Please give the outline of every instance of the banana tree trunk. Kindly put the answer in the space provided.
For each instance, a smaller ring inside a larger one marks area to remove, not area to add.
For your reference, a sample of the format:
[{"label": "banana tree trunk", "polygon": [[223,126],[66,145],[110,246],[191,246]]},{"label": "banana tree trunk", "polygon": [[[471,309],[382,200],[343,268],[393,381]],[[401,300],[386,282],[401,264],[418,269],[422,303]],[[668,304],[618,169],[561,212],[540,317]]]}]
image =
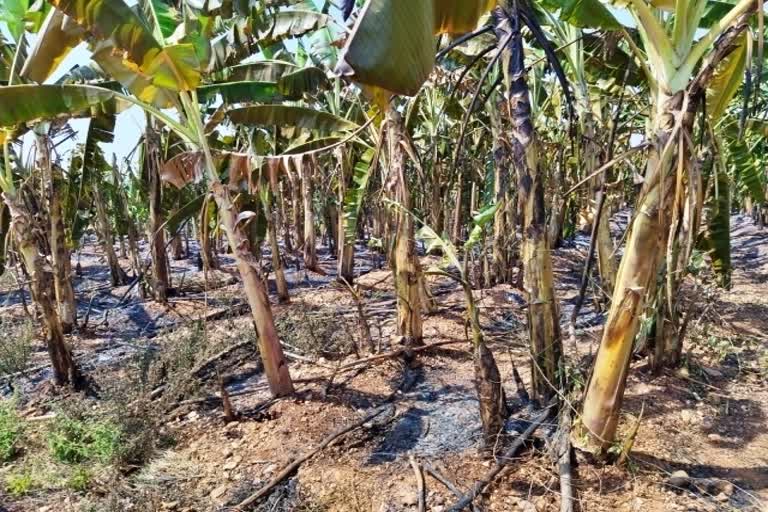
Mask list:
[{"label": "banana tree trunk", "polygon": [[[609,296],[614,288],[616,279],[617,265],[614,256],[614,247],[609,228],[609,201],[605,187],[608,173],[604,172],[595,177],[592,181],[595,198],[592,217],[592,222],[597,223],[596,236],[596,245],[598,265],[602,288]],[[582,116],[582,128],[585,140],[583,150],[584,173],[590,176],[597,167],[599,150],[596,140],[595,120],[591,112],[591,106],[585,98],[582,110],[587,113]]]},{"label": "banana tree trunk", "polygon": [[132,217],[128,208],[128,197],[122,184],[122,180],[118,168],[117,157],[113,155],[113,163],[112,167],[113,181],[117,187],[120,200],[120,207],[124,219],[127,224],[126,229],[131,267],[134,273],[134,276],[138,277],[142,273],[140,254],[138,246],[138,231],[133,217]]},{"label": "banana tree trunk", "polygon": [[348,237],[346,231],[343,210],[344,201],[348,186],[348,182],[351,177],[349,170],[348,159],[342,147],[336,149],[335,153],[339,168],[338,204],[340,205],[340,209],[338,217],[338,239],[339,243],[338,260],[338,278],[351,284],[354,279],[354,260],[355,240]]},{"label": "banana tree trunk", "polygon": [[387,112],[389,161],[390,167],[387,180],[391,185],[390,194],[401,207],[395,210],[394,219],[396,223],[393,262],[395,287],[397,295],[398,325],[397,332],[407,346],[423,345],[423,334],[421,310],[422,302],[422,294],[420,290],[420,268],[415,250],[415,233],[413,217],[410,212],[412,201],[405,175],[405,157],[401,142],[404,137],[402,119],[391,107]]},{"label": "banana tree trunk", "polygon": [[307,161],[303,162],[297,158],[302,189],[303,208],[304,212],[303,229],[303,248],[304,264],[306,268],[315,271],[318,269],[318,262],[316,250],[316,241],[315,218],[313,205],[314,187],[314,176],[315,166],[313,161]]},{"label": "banana tree trunk", "polygon": [[160,146],[159,135],[153,121],[148,118],[145,134],[145,152],[146,164],[149,177],[149,240],[152,267],[152,287],[155,300],[163,303],[167,302],[170,285],[169,273],[165,243],[165,235],[162,227],[164,220],[162,205],[162,185],[159,173],[160,167]]},{"label": "banana tree trunk", "polygon": [[278,299],[280,303],[289,303],[290,297],[288,286],[285,275],[277,236],[277,213],[274,206],[274,194],[270,194],[269,202],[263,206],[267,217],[267,228],[272,260],[273,269],[275,277]]},{"label": "banana tree trunk", "polygon": [[[241,223],[238,223],[238,212],[230,197],[229,192],[222,183],[217,180],[210,186],[219,210],[220,218],[245,289],[245,293],[251,309],[256,330],[258,334],[258,346],[271,393],[274,397],[291,395],[295,390],[276,330],[270,304],[261,274],[258,268],[258,262],[251,251],[249,241]],[[206,154],[210,170],[214,168],[212,161]]]},{"label": "banana tree trunk", "polygon": [[280,181],[278,193],[279,213],[278,218],[279,224],[282,229],[284,245],[285,245],[285,250],[287,254],[292,254],[294,250],[293,245],[287,214],[285,194],[284,181]]},{"label": "banana tree trunk", "polygon": [[30,275],[32,298],[39,307],[46,333],[47,347],[53,370],[54,381],[58,385],[68,385],[78,390],[86,384],[75,362],[71,351],[65,340],[60,318],[56,306],[53,277],[39,248],[36,237],[43,236],[44,229],[35,226],[34,217],[19,198],[6,191],[3,195],[11,216],[11,229],[16,241],[16,246]]},{"label": "banana tree trunk", "polygon": [[[618,272],[610,310],[590,381],[586,393],[583,407],[581,439],[586,441],[585,447],[597,451],[603,450],[613,442],[618,422],[634,338],[638,331],[640,316],[644,309],[647,292],[655,289],[654,283],[663,257],[663,249],[666,245],[673,199],[676,192],[674,147],[665,153],[664,149],[677,144],[671,140],[676,118],[683,116],[682,132],[690,133],[694,117],[693,102],[686,102],[686,93],[680,92],[674,95],[660,98],[652,132],[654,144],[648,159],[646,175],[624,254]],[[687,103],[689,109],[681,111]]]},{"label": "banana tree trunk", "polygon": [[120,266],[113,244],[113,236],[103,196],[101,190],[100,183],[96,183],[94,190],[94,201],[97,213],[97,220],[99,235],[110,272],[111,284],[115,287],[124,285],[127,281],[127,277]]},{"label": "banana tree trunk", "polygon": [[76,307],[75,296],[71,278],[72,271],[70,250],[67,246],[61,204],[57,190],[61,187],[61,177],[50,161],[50,149],[48,137],[42,134],[36,134],[37,166],[42,170],[46,185],[48,204],[48,211],[50,218],[50,244],[54,281],[55,294],[62,329],[65,334],[71,332],[76,323]]},{"label": "banana tree trunk", "polygon": [[543,403],[547,403],[559,388],[558,370],[562,351],[560,333],[558,308],[554,292],[551,256],[547,235],[544,198],[544,177],[539,168],[538,149],[531,117],[531,109],[525,71],[522,37],[519,16],[511,16],[512,34],[509,73],[509,99],[507,106],[513,126],[510,136],[513,160],[519,179],[518,187],[519,201],[522,211],[522,246],[521,250],[524,290],[528,305],[528,326],[532,357],[532,383],[533,397]]}]

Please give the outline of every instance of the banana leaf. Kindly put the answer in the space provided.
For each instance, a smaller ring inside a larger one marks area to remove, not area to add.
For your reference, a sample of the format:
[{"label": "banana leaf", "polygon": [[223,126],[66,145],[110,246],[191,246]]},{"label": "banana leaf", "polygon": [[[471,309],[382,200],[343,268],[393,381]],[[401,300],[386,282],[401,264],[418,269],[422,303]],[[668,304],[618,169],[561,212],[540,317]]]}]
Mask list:
[{"label": "banana leaf", "polygon": [[83,85],[20,85],[14,86],[0,87],[0,127],[12,127],[25,123],[60,117],[90,117],[96,113],[107,111],[115,112],[119,106],[112,91],[98,87]]},{"label": "banana leaf", "polygon": [[333,114],[304,107],[280,105],[259,105],[239,108],[228,111],[227,115],[233,123],[252,126],[289,126],[326,132],[349,131],[359,128],[356,124]]},{"label": "banana leaf", "polygon": [[79,25],[59,10],[54,8],[49,13],[37,38],[34,46],[24,64],[21,74],[26,77],[36,82],[42,83],[51,75],[66,56],[83,40],[85,32]]},{"label": "banana leaf", "polygon": [[354,243],[357,238],[358,223],[359,215],[371,176],[371,172],[373,167],[373,160],[375,153],[374,149],[369,149],[362,156],[358,162],[354,165],[353,184],[347,191],[344,198],[343,211],[343,220],[345,240],[349,243]]}]

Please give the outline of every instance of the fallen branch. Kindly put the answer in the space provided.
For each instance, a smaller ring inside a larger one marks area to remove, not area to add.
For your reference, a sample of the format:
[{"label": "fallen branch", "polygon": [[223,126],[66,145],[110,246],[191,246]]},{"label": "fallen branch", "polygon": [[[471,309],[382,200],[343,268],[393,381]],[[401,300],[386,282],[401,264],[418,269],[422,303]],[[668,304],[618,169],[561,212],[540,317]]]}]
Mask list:
[{"label": "fallen branch", "polygon": [[559,475],[561,499],[560,506],[560,512],[573,512],[574,508],[574,498],[572,480],[571,443],[570,441],[571,423],[570,407],[564,406],[561,413],[560,426],[557,440],[555,444],[555,451]]},{"label": "fallen branch", "polygon": [[371,413],[360,419],[332,433],[324,439],[318,446],[301,456],[295,459],[281,471],[267,484],[264,487],[235,506],[235,511],[241,511],[257,502],[258,500],[267,495],[279,484],[290,475],[303,463],[321,451],[342,436],[358,428],[388,410],[388,406],[385,405],[378,408]]},{"label": "fallen branch", "polygon": [[512,459],[527,440],[550,415],[550,407],[547,407],[532,421],[527,429],[515,439],[515,440],[499,459],[495,466],[481,479],[459,500],[454,505],[448,509],[448,512],[459,512],[467,507],[506,469],[508,461]]},{"label": "fallen branch", "polygon": [[408,348],[402,348],[389,352],[357,360],[353,362],[340,366],[337,371],[344,371],[370,364],[374,364],[386,360],[398,357],[407,353],[414,354],[420,353],[439,347],[453,344],[466,343],[466,340],[462,339],[456,339],[433,343],[418,347]]},{"label": "fallen branch", "polygon": [[[458,498],[461,499],[463,496],[463,494],[454,484],[427,462],[426,461],[423,465],[425,471],[442,484],[449,490]],[[478,510],[477,506],[472,505],[471,508],[474,512]]]},{"label": "fallen branch", "polygon": [[419,464],[411,454],[409,460],[412,468],[413,468],[417,483],[417,488],[418,512],[425,512],[426,509],[425,484],[423,475],[422,470]]}]

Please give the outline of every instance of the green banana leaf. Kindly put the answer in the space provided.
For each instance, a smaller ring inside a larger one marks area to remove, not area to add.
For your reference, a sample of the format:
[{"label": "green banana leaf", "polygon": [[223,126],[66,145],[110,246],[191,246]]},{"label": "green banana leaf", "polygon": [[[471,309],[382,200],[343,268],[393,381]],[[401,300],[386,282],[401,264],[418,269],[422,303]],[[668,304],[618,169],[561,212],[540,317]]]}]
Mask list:
[{"label": "green banana leaf", "polygon": [[271,82],[264,82],[245,81],[241,82],[236,82],[218,83],[210,85],[198,87],[197,91],[200,102],[212,101],[220,94],[225,104],[229,104],[251,102],[258,103],[267,103],[279,101],[284,99],[280,91],[277,83]]},{"label": "green banana leaf", "polygon": [[162,42],[171,37],[179,24],[178,14],[175,9],[162,0],[140,0],[139,5],[144,16],[153,32],[155,39]]},{"label": "green banana leaf", "polygon": [[252,126],[289,126],[326,132],[349,131],[359,128],[356,124],[333,114],[304,107],[280,105],[259,105],[239,108],[228,111],[227,115],[233,123]]},{"label": "green banana leaf", "polygon": [[12,127],[25,123],[60,117],[91,117],[94,113],[113,112],[117,111],[120,105],[116,102],[115,93],[105,88],[83,85],[20,85],[14,86],[0,87],[0,127]]},{"label": "green banana leaf", "polygon": [[552,11],[559,10],[559,19],[579,28],[589,28],[607,30],[617,30],[622,28],[622,26],[604,4],[597,0],[542,0],[541,6]]},{"label": "green banana leaf", "polygon": [[744,73],[747,63],[747,55],[748,35],[745,33],[736,47],[718,66],[706,89],[706,113],[712,126],[717,123],[736,94],[744,80]]},{"label": "green banana leaf", "polygon": [[232,66],[225,70],[227,74],[226,78],[230,81],[276,82],[284,75],[299,70],[299,67],[289,62],[272,60],[266,60],[257,62]]},{"label": "green banana leaf", "polygon": [[137,74],[142,74],[153,85],[175,91],[187,91],[196,88],[200,81],[202,63],[194,45],[190,44],[161,45],[138,14],[121,0],[49,0],[52,4],[71,17],[90,33],[99,40],[110,40],[116,49],[122,50],[123,54],[120,58],[127,68],[134,69]]},{"label": "green banana leaf", "polygon": [[421,0],[417,2],[410,0],[368,0],[353,31],[346,44],[337,72],[360,83],[381,88],[393,93],[411,96],[415,95],[429,75],[435,63],[436,47],[435,35],[445,33],[457,34],[470,31],[475,28],[481,15],[491,9],[497,2],[486,0]]},{"label": "green banana leaf", "polygon": [[343,220],[345,240],[349,243],[354,243],[357,238],[358,223],[359,215],[372,173],[373,163],[375,152],[373,149],[368,149],[361,157],[354,167],[353,180],[353,185],[347,190],[344,198],[343,211]]},{"label": "green banana leaf", "polygon": [[281,94],[287,98],[299,98],[306,93],[313,93],[330,88],[330,82],[327,77],[325,71],[316,67],[308,67],[284,74],[278,79],[278,87]]}]

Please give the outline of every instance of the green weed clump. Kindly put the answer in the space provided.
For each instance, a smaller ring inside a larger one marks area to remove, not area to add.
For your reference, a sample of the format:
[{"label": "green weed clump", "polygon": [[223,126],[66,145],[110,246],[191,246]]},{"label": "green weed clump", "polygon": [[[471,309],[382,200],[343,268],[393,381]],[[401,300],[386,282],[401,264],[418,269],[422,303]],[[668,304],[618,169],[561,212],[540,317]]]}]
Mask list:
[{"label": "green weed clump", "polygon": [[23,424],[21,420],[17,415],[14,402],[10,400],[0,401],[0,461],[8,461],[16,454],[17,448],[17,444],[21,437],[23,428]]},{"label": "green weed clump", "polygon": [[18,497],[28,494],[32,488],[33,484],[32,474],[28,472],[23,472],[21,473],[11,473],[6,478],[5,486],[6,490],[11,496]]},{"label": "green weed clump", "polygon": [[9,375],[22,372],[27,368],[33,352],[33,343],[35,335],[34,325],[29,321],[21,323],[4,321],[0,320],[0,331],[8,333],[0,344],[0,375]]},{"label": "green weed clump", "polygon": [[60,462],[68,464],[76,464],[87,461],[94,461],[107,464],[119,455],[122,438],[122,431],[112,420],[100,420],[88,417],[77,417],[65,414],[57,417],[47,435],[48,447],[53,458]]}]

